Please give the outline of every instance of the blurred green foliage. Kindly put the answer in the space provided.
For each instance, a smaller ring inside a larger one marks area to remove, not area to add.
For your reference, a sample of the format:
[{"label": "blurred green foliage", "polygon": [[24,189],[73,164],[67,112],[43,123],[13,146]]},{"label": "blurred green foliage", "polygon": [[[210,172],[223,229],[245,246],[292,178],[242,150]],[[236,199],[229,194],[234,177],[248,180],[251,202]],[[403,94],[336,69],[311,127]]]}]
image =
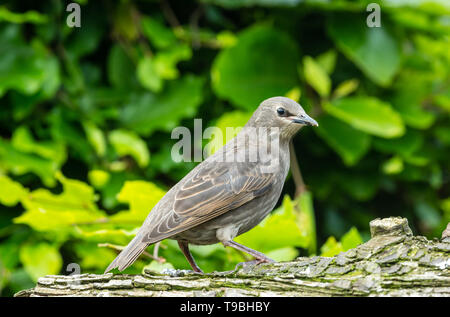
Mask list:
[{"label": "blurred green foliage", "polygon": [[[381,28],[366,27],[368,0],[349,1],[279,0],[119,1],[115,2],[81,1],[81,29],[66,26],[68,1],[5,1],[0,5],[0,294],[6,296],[32,285],[38,277],[47,274],[70,274],[66,269],[69,263],[79,263],[82,272],[102,272],[120,248],[129,242],[148,213],[166,191],[184,176],[196,163],[173,162],[171,130],[180,125],[193,129],[195,118],[203,118],[203,127],[218,126],[225,132],[226,128],[242,126],[263,99],[277,95],[285,95],[299,101],[320,124],[318,128],[303,129],[294,142],[307,190],[298,198],[292,176],[288,177],[278,208],[256,228],[236,239],[278,260],[290,260],[299,255],[321,254],[331,256],[355,246],[368,238],[368,222],[376,217],[403,216],[408,218],[416,233],[436,238],[450,220],[449,176],[450,152],[450,2],[443,0],[381,1]],[[205,271],[231,269],[246,256],[219,245],[192,247],[194,256]],[[126,272],[137,273],[146,265],[156,271],[165,267],[190,268],[173,240],[161,242],[158,253],[167,262],[149,261],[155,246]],[[207,153],[215,151],[220,140],[215,139]]]}]

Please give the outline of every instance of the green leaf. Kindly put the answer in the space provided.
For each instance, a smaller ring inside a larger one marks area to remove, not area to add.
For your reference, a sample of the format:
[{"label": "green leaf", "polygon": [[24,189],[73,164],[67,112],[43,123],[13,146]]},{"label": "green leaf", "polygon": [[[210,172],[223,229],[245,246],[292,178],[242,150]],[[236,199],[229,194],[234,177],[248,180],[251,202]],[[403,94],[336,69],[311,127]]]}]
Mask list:
[{"label": "green leaf", "polygon": [[46,23],[48,20],[47,16],[40,13],[36,11],[30,10],[32,11],[27,11],[23,13],[17,13],[9,11],[7,8],[2,6],[1,8],[0,6],[0,22],[4,21],[12,23],[19,23],[17,24],[26,23],[32,23],[37,24]]},{"label": "green leaf", "polygon": [[163,80],[160,76],[157,69],[154,58],[152,57],[146,56],[139,60],[137,68],[137,75],[138,79],[142,86],[154,92],[160,92],[163,87]]},{"label": "green leaf", "polygon": [[390,99],[391,104],[401,116],[406,125],[410,126],[417,129],[427,129],[434,123],[436,118],[435,113],[427,109],[425,106],[431,102],[430,96],[434,95],[433,87],[432,83],[436,81],[436,76],[432,73],[410,68],[402,69],[394,86],[395,90]]},{"label": "green leaf", "polygon": [[328,22],[327,29],[329,34],[336,44],[339,49],[352,61],[373,81],[381,86],[385,86],[389,85],[400,66],[400,50],[396,41],[385,26],[371,28],[366,26],[366,14],[360,14],[358,15],[341,15],[335,16]]},{"label": "green leaf", "polygon": [[0,189],[1,187],[0,196],[0,203],[7,206],[14,206],[22,199],[28,194],[28,190],[19,183],[12,180],[6,176],[0,174]]},{"label": "green leaf", "polygon": [[237,41],[237,39],[236,35],[232,32],[228,30],[224,30],[224,31],[219,32],[216,37],[216,39],[218,43],[221,48],[226,48],[231,47],[235,45]]},{"label": "green leaf", "polygon": [[416,103],[411,103],[396,103],[395,108],[401,116],[405,123],[410,126],[414,128],[421,129],[428,129],[434,122],[436,118],[434,114],[428,111],[423,109],[421,105]]},{"label": "green leaf", "polygon": [[157,95],[148,93],[139,95],[134,95],[128,104],[124,106],[121,117],[122,122],[130,129],[144,135],[148,135],[157,130],[171,131],[184,118],[193,117],[196,113],[198,106],[202,103],[203,99],[202,89],[203,85],[203,79],[192,75],[187,75],[178,80],[169,82],[165,90],[161,93]]},{"label": "green leaf", "polygon": [[343,236],[342,235],[341,242],[340,240],[343,250],[346,251],[352,249],[363,243],[363,240],[358,231],[357,228],[353,227]]},{"label": "green leaf", "polygon": [[330,50],[316,57],[316,62],[320,65],[323,70],[325,70],[327,74],[331,75],[333,72],[335,68],[337,57],[337,52],[334,50]]},{"label": "green leaf", "polygon": [[54,275],[59,273],[62,267],[63,261],[57,247],[46,243],[42,243],[30,244],[26,244],[21,247],[19,251],[20,259],[23,264],[26,271],[35,282],[38,278],[47,275]]},{"label": "green leaf", "polygon": [[140,213],[148,213],[159,200],[165,195],[165,191],[164,191],[154,184],[150,182],[142,181],[138,180],[136,181],[126,181],[124,185],[118,195],[118,200],[121,202],[130,204],[130,211]]},{"label": "green leaf", "polygon": [[34,94],[41,90],[47,96],[51,96],[58,87],[60,79],[57,60],[48,52],[38,40],[33,41],[30,46],[21,38],[20,29],[17,25],[8,25],[0,29],[0,56],[2,56],[0,63],[0,96],[10,89],[14,89],[24,94],[29,95]]},{"label": "green leaf", "polygon": [[38,175],[47,186],[54,186],[55,182],[54,175],[58,168],[57,164],[50,160],[41,157],[34,154],[24,153],[15,149],[14,147],[0,138],[0,168],[10,172],[14,175],[22,175],[30,172]]},{"label": "green leaf", "polygon": [[399,7],[391,17],[396,24],[412,30],[418,30],[432,33],[443,34],[449,30],[448,24],[438,18],[438,16],[449,13],[448,1],[438,1],[413,1],[409,2],[395,1],[389,1],[389,6]]},{"label": "green leaf", "polygon": [[298,84],[298,76],[296,72],[296,66],[298,62],[298,50],[295,43],[288,35],[269,26],[259,25],[247,29],[239,34],[236,45],[221,51],[215,60],[212,69],[212,80],[213,88],[217,95],[230,101],[237,106],[248,111],[253,111],[264,99],[275,96],[281,96]]},{"label": "green leaf", "polygon": [[240,130],[248,121],[252,114],[251,112],[233,111],[224,114],[215,122],[214,126],[220,129],[221,134],[211,136],[212,140],[205,146],[205,150],[209,156],[219,149],[229,141],[237,135]]},{"label": "green leaf", "polygon": [[401,173],[404,169],[403,159],[399,156],[395,156],[384,162],[381,168],[384,173],[390,175],[397,174]]},{"label": "green leaf", "polygon": [[63,144],[59,142],[47,141],[38,141],[34,140],[31,132],[28,127],[24,126],[19,126],[14,132],[11,141],[12,146],[16,149],[24,153],[33,153],[38,155],[44,158],[49,159],[55,162],[59,166],[63,164],[66,159],[66,150]]},{"label": "green leaf", "polygon": [[440,107],[445,111],[449,113],[450,113],[450,91],[446,94],[437,94],[434,96],[433,97],[434,100],[433,100],[436,105]]},{"label": "green leaf", "polygon": [[176,79],[180,75],[176,66],[177,63],[183,60],[188,60],[192,57],[192,52],[189,46],[184,44],[182,45],[177,45],[163,51],[157,53],[155,57],[145,56],[139,62],[137,68],[137,76],[141,84],[146,88],[154,92],[159,92],[163,89],[164,80]]},{"label": "green leaf", "polygon": [[179,74],[176,64],[181,61],[185,60],[189,60],[192,56],[192,51],[188,45],[177,45],[168,50],[163,51],[158,53],[155,57],[154,64],[156,72],[161,78],[169,80],[178,78]]},{"label": "green leaf", "polygon": [[106,152],[106,143],[104,134],[102,130],[96,126],[93,122],[87,121],[83,121],[82,124],[87,137],[87,139],[91,145],[92,145],[96,152],[100,157],[104,156]]},{"label": "green leaf", "polygon": [[55,56],[51,55],[47,47],[46,48],[42,42],[36,40],[32,42],[32,46],[35,50],[39,57],[40,62],[37,63],[42,64],[42,68],[44,71],[43,79],[41,84],[41,88],[39,92],[43,99],[47,99],[53,97],[59,87],[61,83],[61,77],[58,60]]},{"label": "green leaf", "polygon": [[339,98],[344,97],[354,92],[358,88],[359,84],[359,80],[355,79],[349,79],[339,84],[336,88],[333,93],[333,98]]},{"label": "green leaf", "polygon": [[[120,245],[127,245],[136,234],[139,228],[134,224],[132,225],[133,229],[132,230],[120,229],[115,229],[108,225],[102,224],[101,227],[97,226],[75,226],[73,236],[88,242],[103,243],[107,242],[108,243]],[[139,225],[143,224],[141,222]],[[124,226],[123,224],[120,225]]]},{"label": "green leaf", "polygon": [[289,98],[297,102],[300,102],[301,92],[300,88],[299,87],[295,87],[293,88],[285,94],[285,97]]},{"label": "green leaf", "polygon": [[114,130],[109,133],[108,137],[109,141],[112,145],[119,156],[131,155],[136,161],[140,167],[144,167],[148,165],[150,159],[150,155],[148,151],[146,143],[137,135],[131,131],[123,130]]},{"label": "green leaf", "polygon": [[96,188],[103,188],[108,182],[110,178],[110,174],[108,172],[101,170],[90,170],[88,174],[88,178],[90,183]]},{"label": "green leaf", "polygon": [[319,126],[318,128],[314,130],[328,145],[340,155],[346,165],[350,166],[356,164],[368,151],[370,147],[370,136],[365,133],[353,128],[347,124],[328,115],[323,115],[318,118]]},{"label": "green leaf", "polygon": [[153,183],[144,181],[126,181],[117,197],[120,202],[124,203],[128,203],[130,207],[129,211],[122,211],[110,217],[111,221],[116,223],[127,222],[136,223],[136,225],[140,225],[144,220],[152,209],[165,194],[165,191],[161,189]]},{"label": "green leaf", "polygon": [[306,56],[303,60],[304,70],[304,74],[305,78],[309,85],[310,85],[318,92],[320,96],[325,97],[329,95],[331,88],[331,81],[326,71],[310,56]]},{"label": "green leaf", "polygon": [[398,137],[404,134],[405,128],[402,120],[400,116],[389,104],[377,99],[373,97],[364,97],[350,97],[333,100],[331,103],[327,103],[323,106],[327,112],[337,118],[349,124],[356,129],[360,130],[367,133],[386,138]]},{"label": "green leaf", "polygon": [[144,17],[141,19],[142,27],[142,32],[150,41],[156,48],[161,49],[173,47],[176,44],[177,40],[172,30],[160,22],[153,18],[149,17]]},{"label": "green leaf", "polygon": [[321,256],[327,257],[331,257],[335,256],[340,253],[354,248],[363,243],[363,241],[360,235],[358,230],[353,226],[347,233],[343,235],[339,243],[333,236],[330,236],[321,248]]},{"label": "green leaf", "polygon": [[98,209],[95,203],[96,196],[92,187],[80,181],[66,178],[61,174],[57,174],[58,180],[63,184],[63,192],[60,194],[54,194],[45,189],[41,188],[31,192],[22,199],[22,204],[26,210],[23,214],[13,219],[15,223],[20,223],[27,224],[37,231],[44,231],[61,230],[70,231],[72,225],[82,223],[94,223],[105,219],[106,215]]},{"label": "green leaf", "polygon": [[332,257],[344,251],[344,250],[341,244],[332,236],[330,236],[327,240],[322,246],[320,250],[321,252],[321,256],[326,257]]}]

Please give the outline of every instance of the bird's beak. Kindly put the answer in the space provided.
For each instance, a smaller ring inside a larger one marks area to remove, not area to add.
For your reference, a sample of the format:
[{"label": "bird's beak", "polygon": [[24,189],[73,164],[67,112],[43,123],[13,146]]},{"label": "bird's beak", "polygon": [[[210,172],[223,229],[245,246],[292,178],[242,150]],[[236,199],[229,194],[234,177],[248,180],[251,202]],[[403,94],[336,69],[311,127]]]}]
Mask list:
[{"label": "bird's beak", "polygon": [[317,127],[318,125],[317,121],[316,121],[305,113],[297,116],[293,116],[289,117],[294,123],[302,124],[306,125],[313,126]]}]

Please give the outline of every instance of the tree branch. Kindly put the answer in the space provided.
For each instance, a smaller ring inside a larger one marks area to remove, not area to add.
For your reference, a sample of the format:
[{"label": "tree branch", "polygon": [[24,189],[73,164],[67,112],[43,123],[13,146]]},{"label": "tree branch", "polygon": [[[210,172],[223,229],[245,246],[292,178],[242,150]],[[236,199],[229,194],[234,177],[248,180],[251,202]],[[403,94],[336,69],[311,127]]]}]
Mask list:
[{"label": "tree branch", "polygon": [[362,296],[450,296],[450,237],[432,241],[420,236],[414,237],[405,218],[374,219],[370,224],[372,238],[366,243],[333,257],[301,257],[293,261],[247,267],[231,272],[216,272],[203,275],[184,270],[166,270],[164,275],[148,271],[141,275],[125,275],[108,273],[103,275],[87,274],[64,276],[47,276],[39,279],[35,288],[18,292],[16,296],[178,296]]}]

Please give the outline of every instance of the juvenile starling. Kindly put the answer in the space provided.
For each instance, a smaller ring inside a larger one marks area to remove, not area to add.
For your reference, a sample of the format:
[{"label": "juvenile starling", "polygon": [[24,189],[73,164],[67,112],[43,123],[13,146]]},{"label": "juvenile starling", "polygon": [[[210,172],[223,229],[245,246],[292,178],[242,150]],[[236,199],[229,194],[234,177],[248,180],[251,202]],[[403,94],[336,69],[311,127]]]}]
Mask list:
[{"label": "juvenile starling", "polygon": [[172,188],[166,194],[152,209],[135,237],[106,269],[105,273],[116,267],[121,271],[130,266],[149,245],[167,238],[177,240],[179,247],[195,272],[202,272],[195,262],[189,250],[188,244],[207,245],[221,242],[224,246],[228,246],[252,255],[257,263],[274,261],[261,253],[232,241],[235,237],[248,231],[259,223],[272,211],[280,196],[290,165],[289,142],[303,125],[318,126],[317,122],[306,114],[302,107],[292,100],[284,97],[273,97],[262,102],[238,135],[197,166]]}]

